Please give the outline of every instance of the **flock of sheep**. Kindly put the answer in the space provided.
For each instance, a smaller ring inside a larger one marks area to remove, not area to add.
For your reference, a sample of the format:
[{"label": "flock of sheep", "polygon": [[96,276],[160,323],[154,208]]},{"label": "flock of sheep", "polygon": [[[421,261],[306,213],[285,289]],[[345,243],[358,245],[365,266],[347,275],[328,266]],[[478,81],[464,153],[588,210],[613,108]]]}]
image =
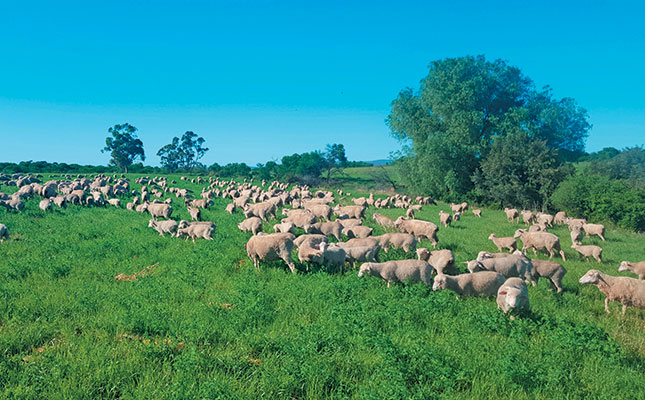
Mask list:
[{"label": "flock of sheep", "polygon": [[[415,218],[414,214],[427,204],[434,203],[429,197],[410,197],[398,194],[385,198],[365,197],[351,198],[350,193],[323,191],[312,192],[309,187],[262,181],[260,186],[246,181],[194,178],[193,183],[204,184],[200,198],[194,199],[191,190],[171,186],[166,177],[141,177],[134,181],[142,186],[141,191],[131,190],[128,178],[100,175],[92,179],[68,176],[42,183],[37,176],[0,175],[0,184],[19,187],[11,196],[0,192],[0,205],[11,212],[24,210],[24,200],[34,196],[42,197],[39,206],[45,212],[54,206],[65,207],[68,203],[86,206],[121,206],[121,198],[127,196],[133,200],[125,205],[128,210],[151,214],[149,225],[161,235],[211,240],[217,226],[211,221],[201,221],[201,210],[213,206],[212,197],[231,199],[225,210],[232,214],[241,211],[246,218],[238,224],[239,230],[252,234],[245,246],[247,254],[258,270],[262,261],[283,260],[294,274],[297,270],[291,255],[296,250],[298,261],[308,269],[313,264],[341,272],[360,263],[358,276],[373,276],[383,279],[387,284],[419,281],[432,286],[433,290],[450,289],[460,296],[497,296],[497,304],[506,314],[530,310],[526,282],[535,286],[540,277],[548,279],[553,289],[560,293],[566,269],[558,262],[527,258],[526,250],[546,251],[552,259],[556,252],[566,261],[558,236],[547,231],[555,224],[567,224],[571,234],[572,246],[581,256],[602,262],[602,248],[594,245],[582,245],[583,231],[587,237],[594,235],[605,241],[603,225],[589,223],[583,219],[568,218],[563,211],[553,215],[525,210],[505,209],[508,221],[518,223],[520,215],[529,229],[517,229],[512,237],[489,236],[500,253],[480,252],[475,260],[465,261],[469,273],[458,274],[452,250],[438,249],[437,224]],[[614,277],[592,269],[578,281],[582,284],[593,284],[606,295],[605,308],[609,314],[608,301],[622,302],[624,314],[627,306],[645,308],[645,262],[634,263],[623,261],[618,271],[631,271],[640,278]],[[368,207],[380,209],[393,207],[405,210],[405,215],[394,220],[378,213],[373,213],[373,220],[389,233],[373,237],[373,229],[363,225]],[[468,203],[451,204],[452,214],[440,210],[439,222],[446,228],[469,210]],[[160,200],[169,192],[182,199],[192,220],[171,220],[173,199]],[[416,258],[380,262],[379,253],[401,248],[405,253],[416,252]],[[279,209],[282,217],[273,227],[274,233],[263,233],[263,224],[277,219]],[[9,240],[9,228],[0,223],[0,241]],[[422,239],[426,239],[434,246],[432,251],[417,246]],[[483,211],[474,208],[471,213],[480,218]],[[339,200],[351,199],[352,205],[341,205]],[[517,238],[522,242],[522,250],[517,249]],[[304,233],[296,236],[296,228]]]}]

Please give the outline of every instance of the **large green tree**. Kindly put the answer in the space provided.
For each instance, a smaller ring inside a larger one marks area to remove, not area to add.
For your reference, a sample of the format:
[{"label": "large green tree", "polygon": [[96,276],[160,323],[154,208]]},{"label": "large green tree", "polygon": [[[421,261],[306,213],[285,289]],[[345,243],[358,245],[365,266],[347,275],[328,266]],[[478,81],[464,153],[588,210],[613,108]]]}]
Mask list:
[{"label": "large green tree", "polygon": [[171,143],[164,146],[156,153],[161,159],[162,166],[172,171],[179,168],[190,169],[198,166],[199,161],[209,149],[204,147],[205,139],[190,131],[186,131],[181,138],[175,137],[172,139]]},{"label": "large green tree", "polygon": [[325,151],[324,156],[327,183],[329,184],[331,178],[331,174],[333,170],[342,171],[343,166],[348,162],[345,152],[344,144],[328,144]]},{"label": "large green tree", "polygon": [[100,152],[111,152],[111,159],[109,164],[123,170],[127,173],[128,168],[138,157],[141,161],[145,161],[145,155],[142,141],[138,139],[136,134],[137,128],[127,123],[122,124],[117,124],[107,130],[112,135],[106,138],[106,145]]},{"label": "large green tree", "polygon": [[530,79],[522,74],[518,68],[509,65],[503,60],[487,61],[484,56],[451,58],[431,62],[428,75],[422,80],[419,90],[405,88],[392,103],[392,110],[387,119],[392,135],[403,143],[404,156],[399,162],[402,178],[413,191],[428,194],[447,200],[458,200],[474,189],[473,178],[481,171],[481,163],[488,155],[496,137],[520,133],[530,140],[540,140],[550,149],[575,152],[583,150],[585,138],[590,127],[585,110],[579,107],[573,99],[567,98],[555,100],[548,86],[538,91]]}]

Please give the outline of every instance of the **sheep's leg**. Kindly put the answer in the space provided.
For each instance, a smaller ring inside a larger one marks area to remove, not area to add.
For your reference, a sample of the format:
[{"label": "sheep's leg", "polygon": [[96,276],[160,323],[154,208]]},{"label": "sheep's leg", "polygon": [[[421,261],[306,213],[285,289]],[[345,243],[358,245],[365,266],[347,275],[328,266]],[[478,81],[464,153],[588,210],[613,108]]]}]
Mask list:
[{"label": "sheep's leg", "polygon": [[387,288],[390,288],[390,281],[388,281],[387,284]]},{"label": "sheep's leg", "polygon": [[625,315],[627,307],[626,303],[625,305],[624,303],[622,306],[622,314]]},{"label": "sheep's leg", "polygon": [[610,298],[606,297],[605,302],[605,309],[608,314],[610,314],[609,305],[609,299]]}]

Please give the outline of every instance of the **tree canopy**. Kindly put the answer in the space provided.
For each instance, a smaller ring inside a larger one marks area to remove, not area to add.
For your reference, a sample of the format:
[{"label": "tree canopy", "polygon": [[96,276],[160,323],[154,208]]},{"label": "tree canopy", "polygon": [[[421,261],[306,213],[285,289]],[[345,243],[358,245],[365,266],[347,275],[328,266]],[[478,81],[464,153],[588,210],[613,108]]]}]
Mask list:
[{"label": "tree canopy", "polygon": [[130,165],[132,165],[138,157],[141,161],[145,161],[145,157],[142,140],[138,139],[136,134],[137,128],[128,123],[115,125],[107,130],[112,135],[106,138],[106,145],[100,152],[111,152],[111,159],[108,165],[112,165],[127,172]]},{"label": "tree canopy", "polygon": [[[554,99],[550,87],[536,89],[534,83],[517,68],[509,65],[503,60],[487,61],[484,56],[466,56],[435,61],[430,64],[428,75],[423,79],[418,90],[404,88],[393,102],[391,112],[387,119],[392,135],[402,142],[405,155],[399,162],[404,180],[410,189],[448,200],[458,200],[475,189],[475,178],[482,175],[482,163],[489,155],[497,138],[511,136],[517,141],[523,136],[528,142],[539,141],[550,154],[546,159],[557,159],[551,167],[558,167],[560,159],[558,152],[582,152],[589,127],[586,111],[570,98]],[[522,177],[521,185],[525,184],[527,178]]]},{"label": "tree canopy", "polygon": [[162,166],[172,171],[180,168],[187,169],[191,169],[197,166],[199,161],[209,149],[202,146],[206,140],[191,131],[187,131],[182,135],[181,139],[177,137],[173,137],[171,143],[164,146],[156,153],[161,159]]}]

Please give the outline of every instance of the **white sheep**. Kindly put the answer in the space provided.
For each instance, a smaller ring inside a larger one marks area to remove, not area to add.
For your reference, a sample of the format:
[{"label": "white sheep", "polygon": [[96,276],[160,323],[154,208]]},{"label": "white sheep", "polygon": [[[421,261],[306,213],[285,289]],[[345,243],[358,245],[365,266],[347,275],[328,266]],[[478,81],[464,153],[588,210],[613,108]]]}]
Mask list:
[{"label": "white sheep", "polygon": [[52,209],[51,202],[51,201],[47,199],[42,199],[39,204],[39,208],[43,211],[47,211]]},{"label": "white sheep", "polygon": [[428,285],[432,284],[432,272],[433,268],[426,261],[414,260],[401,260],[389,261],[382,263],[378,263],[368,262],[361,265],[358,275],[360,277],[367,275],[379,277],[387,282],[388,289],[391,283],[401,282],[402,283],[408,282],[409,283],[421,281]]},{"label": "white sheep", "polygon": [[187,206],[187,209],[191,217],[191,220],[194,221],[199,221],[201,218],[201,209],[198,207]]},{"label": "white sheep", "polygon": [[591,284],[597,287],[602,293],[606,295],[605,304],[605,311],[610,314],[609,305],[609,301],[616,301],[622,303],[622,314],[625,314],[627,307],[630,306],[641,308],[645,308],[645,281],[633,278],[607,275],[597,270],[591,269],[584,276],[580,278],[579,283],[584,284]]},{"label": "white sheep", "polygon": [[522,254],[512,254],[506,257],[494,258],[487,258],[480,260],[473,260],[463,263],[468,266],[469,271],[472,273],[483,270],[495,271],[503,275],[508,278],[513,277],[518,277],[530,282],[535,286],[537,282],[534,277],[532,262]]},{"label": "white sheep", "polygon": [[259,217],[250,217],[237,224],[238,228],[242,231],[248,232],[252,232],[253,235],[255,235],[259,232],[261,232],[263,228],[262,221]]},{"label": "white sheep", "polygon": [[498,237],[494,234],[490,234],[488,238],[490,240],[492,240],[501,253],[503,249],[508,249],[511,253],[518,249],[517,248],[516,237]]},{"label": "white sheep", "polygon": [[148,227],[155,229],[162,237],[166,233],[170,233],[171,237],[175,236],[177,232],[178,227],[178,223],[173,220],[157,221],[150,218]]},{"label": "white sheep", "polygon": [[578,245],[577,243],[573,243],[571,248],[577,251],[581,256],[585,258],[588,263],[589,257],[593,257],[598,263],[602,263],[602,248],[598,246],[594,245]]},{"label": "white sheep", "polygon": [[618,271],[621,272],[629,271],[637,275],[641,280],[645,279],[645,261],[637,262],[622,261],[619,267]]},{"label": "white sheep", "polygon": [[9,232],[7,226],[1,223],[0,224],[0,242],[4,241],[5,239],[8,240],[9,240]]},{"label": "white sheep", "polygon": [[584,224],[583,223],[582,228],[584,230],[586,238],[587,237],[592,236],[596,236],[600,237],[603,241],[605,241],[604,232],[605,234],[605,229],[604,225],[600,224]]},{"label": "white sheep", "polygon": [[549,279],[552,289],[556,289],[557,293],[561,293],[563,289],[562,284],[562,280],[567,271],[562,265],[556,262],[547,260],[532,259],[533,271],[534,278],[538,281],[540,277]]},{"label": "white sheep", "polygon": [[528,312],[530,310],[530,306],[527,287],[523,280],[519,278],[514,277],[512,278],[508,278],[500,287],[497,292],[497,297],[496,301],[498,306],[505,314],[510,313]]},{"label": "white sheep", "polygon": [[447,289],[455,292],[460,296],[466,297],[471,296],[492,296],[496,295],[499,288],[506,280],[505,276],[493,271],[481,271],[481,272],[462,274],[454,276],[440,274],[435,277],[433,287],[433,291]]},{"label": "white sheep", "polygon": [[523,243],[523,247],[522,252],[525,252],[527,248],[532,248],[535,254],[537,254],[537,250],[546,250],[552,258],[554,254],[554,250],[558,251],[564,261],[567,261],[564,253],[561,249],[559,239],[556,235],[546,232],[528,232],[522,228],[515,231],[514,237],[519,238]]}]

